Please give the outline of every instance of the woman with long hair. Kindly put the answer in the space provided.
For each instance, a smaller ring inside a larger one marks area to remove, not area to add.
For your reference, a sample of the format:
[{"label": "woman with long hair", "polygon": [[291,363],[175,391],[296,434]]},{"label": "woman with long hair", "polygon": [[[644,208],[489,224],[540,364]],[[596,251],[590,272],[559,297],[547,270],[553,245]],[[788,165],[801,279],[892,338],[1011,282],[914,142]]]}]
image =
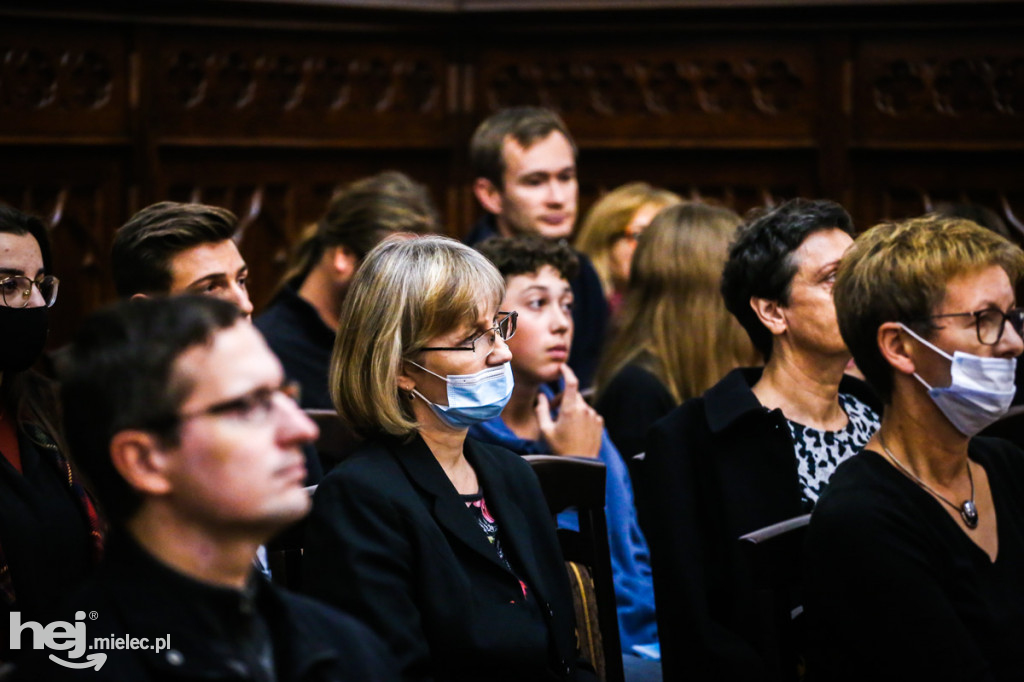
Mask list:
[{"label": "woman with long hair", "polygon": [[606,349],[597,374],[596,408],[605,420],[610,437],[624,456],[631,456],[643,450],[643,437],[648,427],[684,401],[702,394],[732,369],[756,364],[761,360],[740,324],[726,309],[720,291],[721,276],[730,240],[742,219],[730,209],[699,203],[688,203],[667,207],[657,214],[639,239],[628,289],[617,328]]},{"label": "woman with long hair", "polygon": [[655,215],[662,209],[682,201],[679,196],[667,190],[657,188],[643,182],[633,182],[616,188],[601,197],[591,208],[585,217],[576,239],[576,247],[591,259],[600,279],[613,316],[619,311],[630,275],[630,267],[639,237]]}]

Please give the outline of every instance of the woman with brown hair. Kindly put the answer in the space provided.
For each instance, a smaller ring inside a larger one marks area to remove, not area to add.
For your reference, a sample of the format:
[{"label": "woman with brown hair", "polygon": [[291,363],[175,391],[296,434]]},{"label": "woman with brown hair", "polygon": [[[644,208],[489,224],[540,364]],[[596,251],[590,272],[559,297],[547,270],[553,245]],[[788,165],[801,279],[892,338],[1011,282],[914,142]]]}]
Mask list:
[{"label": "woman with brown hair", "polygon": [[606,350],[597,375],[597,410],[604,417],[609,436],[625,457],[641,452],[647,428],[682,402],[700,395],[735,367],[757,364],[760,360],[742,327],[726,309],[719,289],[730,240],[742,219],[730,209],[698,203],[675,205],[660,211],[640,237],[634,259],[629,287],[617,329]]}]

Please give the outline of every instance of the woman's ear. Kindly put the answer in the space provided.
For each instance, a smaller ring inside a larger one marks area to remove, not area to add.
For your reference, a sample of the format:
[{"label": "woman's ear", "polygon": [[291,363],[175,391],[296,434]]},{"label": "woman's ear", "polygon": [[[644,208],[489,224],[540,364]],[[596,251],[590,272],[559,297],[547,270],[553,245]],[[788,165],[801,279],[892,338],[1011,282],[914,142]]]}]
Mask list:
[{"label": "woman's ear", "polygon": [[898,322],[886,322],[879,326],[877,333],[877,341],[881,354],[896,371],[909,375],[913,374],[916,369],[911,353],[912,346],[909,336]]},{"label": "woman's ear", "polygon": [[759,319],[773,335],[780,335],[786,331],[788,327],[783,308],[778,301],[763,298],[751,297],[750,302],[751,307]]},{"label": "woman's ear", "polygon": [[110,441],[110,455],[114,467],[130,486],[144,495],[155,496],[166,494],[172,490],[172,484],[168,475],[172,456],[153,434],[145,431],[129,429],[116,433]]},{"label": "woman's ear", "polygon": [[416,380],[408,373],[411,366],[408,361],[402,360],[401,365],[401,369],[397,378],[397,384],[400,391],[410,392],[416,387]]}]

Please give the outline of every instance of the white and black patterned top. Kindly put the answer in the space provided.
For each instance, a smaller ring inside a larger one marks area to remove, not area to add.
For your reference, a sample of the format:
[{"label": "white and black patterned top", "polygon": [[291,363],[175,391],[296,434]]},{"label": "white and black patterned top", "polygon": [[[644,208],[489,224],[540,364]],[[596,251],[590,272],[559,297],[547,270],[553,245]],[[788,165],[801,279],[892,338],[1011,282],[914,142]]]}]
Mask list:
[{"label": "white and black patterned top", "polygon": [[862,448],[880,426],[880,419],[873,409],[850,394],[839,393],[839,404],[848,417],[848,424],[840,431],[826,431],[811,428],[787,419],[794,444],[794,448],[802,490],[802,500],[805,508],[809,511],[817,501],[837,466]]}]

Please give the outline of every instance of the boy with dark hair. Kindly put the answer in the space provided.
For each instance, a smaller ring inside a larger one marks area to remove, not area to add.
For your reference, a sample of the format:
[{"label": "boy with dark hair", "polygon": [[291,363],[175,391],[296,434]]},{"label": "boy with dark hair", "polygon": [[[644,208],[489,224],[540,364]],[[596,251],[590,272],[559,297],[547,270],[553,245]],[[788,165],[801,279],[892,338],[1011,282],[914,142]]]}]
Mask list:
[{"label": "boy with dark hair", "polygon": [[[72,458],[91,485],[113,528],[104,559],[96,573],[66,606],[65,630],[75,633],[47,645],[53,653],[28,651],[13,679],[164,680],[209,679],[370,680],[393,679],[382,661],[382,645],[360,624],[323,606],[273,587],[254,570],[253,560],[260,544],[307,513],[311,504],[303,483],[305,475],[301,445],[315,439],[318,430],[291,399],[280,365],[259,334],[233,305],[204,296],[128,300],[88,318],[63,361],[61,397]],[[38,645],[42,625],[30,622],[11,627],[23,650]],[[117,641],[135,641],[139,646],[117,646]]]},{"label": "boy with dark hair", "polygon": [[[506,280],[506,295],[499,309],[518,312],[517,333],[506,341],[512,351],[513,393],[501,416],[470,428],[469,435],[482,441],[500,444],[520,454],[553,454],[599,458],[606,466],[606,513],[618,611],[620,635],[624,653],[656,658],[659,654],[651,573],[646,543],[638,526],[629,476],[625,464],[604,430],[602,418],[583,400],[576,377],[567,364],[573,333],[573,295],[569,280],[578,266],[575,254],[566,244],[528,235],[490,238],[477,248],[496,265]],[[560,526],[573,527],[576,519],[559,517]],[[559,382],[564,389],[557,397],[548,385]],[[632,656],[623,659],[628,665]]]},{"label": "boy with dark hair", "polygon": [[191,293],[215,296],[233,302],[248,318],[254,310],[247,289],[248,268],[233,240],[237,224],[236,216],[229,210],[214,206],[165,201],[151,205],[139,211],[115,233],[112,251],[112,268],[117,294],[123,298],[152,295]]}]

